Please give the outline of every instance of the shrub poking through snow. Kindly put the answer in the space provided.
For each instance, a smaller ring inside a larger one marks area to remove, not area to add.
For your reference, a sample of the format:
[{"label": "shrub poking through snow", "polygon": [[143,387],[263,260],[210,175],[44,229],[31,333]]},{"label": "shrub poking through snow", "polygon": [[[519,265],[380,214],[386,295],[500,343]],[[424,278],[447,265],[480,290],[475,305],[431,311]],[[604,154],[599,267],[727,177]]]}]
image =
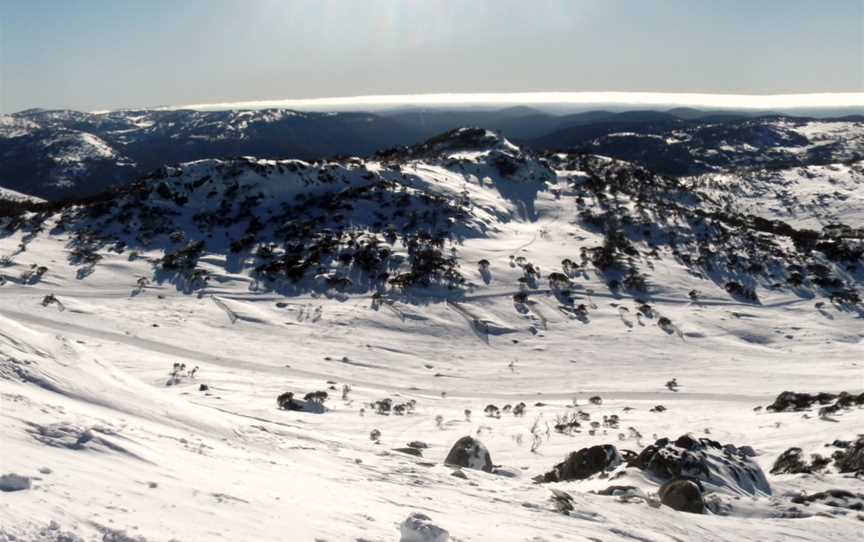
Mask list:
[{"label": "shrub poking through snow", "polygon": [[569,435],[578,430],[581,425],[578,420],[578,414],[574,412],[570,412],[562,415],[558,415],[553,426],[556,432]]},{"label": "shrub poking through snow", "polygon": [[384,415],[388,415],[392,412],[393,402],[391,398],[387,398],[373,402],[370,406],[371,406],[377,414]]},{"label": "shrub poking through snow", "polygon": [[325,391],[317,391],[308,393],[304,396],[304,400],[312,403],[323,404],[328,398],[328,393]]},{"label": "shrub poking through snow", "polygon": [[327,393],[322,391],[318,391],[305,394],[304,400],[297,399],[294,392],[285,392],[277,397],[277,407],[283,410],[298,411],[313,413],[321,413],[325,412],[324,402],[327,398]]},{"label": "shrub poking through snow", "polygon": [[809,474],[820,471],[830,464],[830,460],[822,457],[817,454],[812,454],[809,464],[803,454],[802,448],[792,447],[783,452],[777,459],[770,470],[771,474],[797,474],[804,473]]},{"label": "shrub poking through snow", "polygon": [[857,476],[864,475],[864,435],[859,435],[857,440],[848,444],[842,452],[838,452],[833,455],[836,468],[842,473],[852,473]]},{"label": "shrub poking through snow", "polygon": [[738,299],[754,303],[758,303],[758,297],[754,289],[743,285],[734,281],[730,281],[725,284],[725,290],[732,296]]},{"label": "shrub poking through snow", "polygon": [[199,369],[198,365],[191,369],[188,369],[185,363],[177,363],[175,362],[170,373],[169,372],[170,377],[165,386],[170,386],[180,384],[184,378],[195,378],[195,377]]},{"label": "shrub poking through snow", "polygon": [[494,405],[490,404],[485,407],[484,411],[488,417],[496,418],[500,418],[501,414],[500,413],[500,409]]}]

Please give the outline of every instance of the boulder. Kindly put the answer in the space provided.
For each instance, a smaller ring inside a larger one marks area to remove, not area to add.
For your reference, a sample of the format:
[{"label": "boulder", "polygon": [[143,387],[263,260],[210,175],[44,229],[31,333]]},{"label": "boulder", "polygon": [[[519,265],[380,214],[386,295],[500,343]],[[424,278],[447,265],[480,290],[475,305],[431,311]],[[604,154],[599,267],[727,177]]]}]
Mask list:
[{"label": "boulder", "polygon": [[490,455],[488,449],[478,440],[470,436],[466,436],[459,439],[452,447],[445,460],[445,464],[453,466],[482,470],[486,472],[492,472],[493,467]]},{"label": "boulder", "polygon": [[20,475],[14,473],[11,473],[0,476],[0,491],[8,492],[15,491],[26,490],[31,488],[31,480],[29,477]]},{"label": "boulder", "polygon": [[661,500],[662,504],[670,507],[678,511],[701,514],[705,513],[705,505],[699,484],[691,480],[683,479],[677,479],[668,482],[661,486],[658,493]]},{"label": "boulder", "polygon": [[622,463],[621,457],[614,445],[597,445],[570,453],[563,462],[556,465],[548,472],[538,477],[538,481],[545,483],[585,479],[595,474],[612,469]]},{"label": "boulder", "polygon": [[418,512],[414,512],[400,524],[400,542],[448,542],[450,539],[448,531],[436,525],[432,522],[430,517]]},{"label": "boulder", "polygon": [[756,462],[752,460],[747,452],[742,452],[734,445],[722,445],[718,442],[705,438],[697,439],[685,434],[673,442],[667,438],[663,438],[648,446],[635,458],[629,462],[627,466],[639,468],[660,481],[669,481],[679,479],[695,480],[711,486],[713,490],[727,491],[734,494],[770,494],[771,490],[764,473]]}]

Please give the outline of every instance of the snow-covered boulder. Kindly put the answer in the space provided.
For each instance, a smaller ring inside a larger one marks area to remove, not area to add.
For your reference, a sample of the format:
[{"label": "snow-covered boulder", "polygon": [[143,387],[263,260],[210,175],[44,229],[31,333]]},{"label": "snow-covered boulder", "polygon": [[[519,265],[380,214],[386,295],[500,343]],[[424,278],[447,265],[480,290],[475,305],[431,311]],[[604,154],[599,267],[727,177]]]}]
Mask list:
[{"label": "snow-covered boulder", "polygon": [[424,514],[418,512],[414,512],[400,524],[400,542],[448,542],[450,539],[448,531],[434,524],[429,517]]},{"label": "snow-covered boulder", "polygon": [[486,472],[492,472],[493,467],[489,451],[482,442],[470,436],[466,436],[459,439],[452,447],[445,460],[445,464],[453,466],[482,470]]},{"label": "snow-covered boulder", "polygon": [[739,452],[734,445],[722,445],[718,442],[704,438],[697,439],[685,434],[674,441],[667,438],[662,438],[645,448],[629,465],[637,467],[660,481],[666,481],[684,478],[700,481],[707,489],[740,495],[767,495],[772,493],[763,471],[746,453]]}]

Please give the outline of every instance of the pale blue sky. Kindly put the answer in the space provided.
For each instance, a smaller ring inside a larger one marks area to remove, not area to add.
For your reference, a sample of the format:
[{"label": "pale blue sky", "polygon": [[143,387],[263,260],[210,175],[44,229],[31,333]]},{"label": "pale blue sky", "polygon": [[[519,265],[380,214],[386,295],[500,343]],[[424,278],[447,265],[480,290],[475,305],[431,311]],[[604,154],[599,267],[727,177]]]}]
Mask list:
[{"label": "pale blue sky", "polygon": [[10,112],[30,107],[94,109],[287,98],[457,92],[598,91],[696,92],[760,94],[864,91],[864,0],[529,0],[56,0],[0,0],[0,112]]}]

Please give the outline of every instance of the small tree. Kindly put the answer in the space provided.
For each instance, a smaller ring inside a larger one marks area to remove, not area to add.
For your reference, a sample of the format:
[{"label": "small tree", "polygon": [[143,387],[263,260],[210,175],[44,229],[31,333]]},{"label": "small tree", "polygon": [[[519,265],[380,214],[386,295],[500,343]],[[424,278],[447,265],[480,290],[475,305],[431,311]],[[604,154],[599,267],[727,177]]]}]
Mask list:
[{"label": "small tree", "polygon": [[519,403],[513,407],[513,415],[519,417],[524,416],[526,405],[524,402]]}]

